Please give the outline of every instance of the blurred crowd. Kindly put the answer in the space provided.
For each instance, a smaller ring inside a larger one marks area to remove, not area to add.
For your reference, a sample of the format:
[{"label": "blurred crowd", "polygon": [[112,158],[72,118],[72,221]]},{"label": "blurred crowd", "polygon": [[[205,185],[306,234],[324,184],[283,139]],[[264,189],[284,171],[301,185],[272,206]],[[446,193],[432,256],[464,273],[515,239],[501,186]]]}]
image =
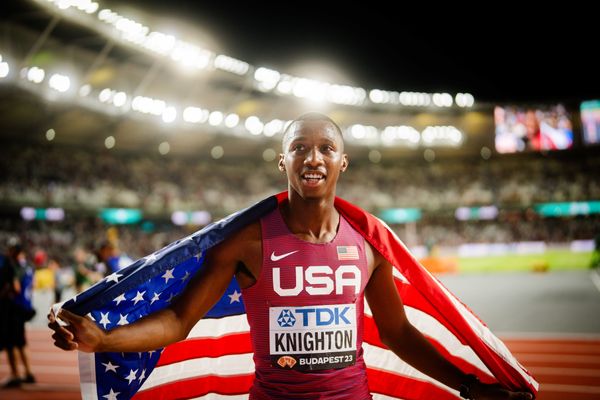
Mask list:
[{"label": "blurred crowd", "polygon": [[[210,159],[150,156],[105,151],[100,153],[78,148],[44,145],[24,147],[6,144],[6,157],[0,158],[0,247],[16,239],[22,244],[28,262],[37,270],[35,285],[40,288],[52,288],[59,302],[63,288],[73,286],[78,292],[126,264],[196,230],[200,226],[177,226],[170,222],[171,211],[207,210],[217,219],[286,188],[286,179],[277,169],[275,161]],[[387,208],[412,207],[422,208],[423,218],[416,223],[392,226],[409,246],[425,246],[431,243],[446,246],[458,246],[465,243],[506,243],[518,241],[543,241],[549,243],[564,243],[578,239],[593,239],[599,234],[600,218],[597,214],[576,217],[544,218],[533,211],[535,203],[600,200],[600,158],[593,154],[571,155],[564,153],[560,156],[522,155],[494,157],[488,160],[477,158],[445,159],[429,163],[424,160],[386,160],[378,164],[352,159],[350,169],[342,175],[338,192],[340,196],[374,213]],[[147,217],[145,224],[112,226],[98,218],[98,210],[103,207],[129,207],[142,209]],[[501,210],[493,221],[458,221],[454,215],[456,207],[495,205]],[[63,221],[23,220],[18,212],[20,206],[41,207],[63,207],[66,211]]]},{"label": "blurred crowd", "polygon": [[[0,159],[0,198],[5,202],[35,206],[55,206],[94,209],[113,206],[140,208],[149,213],[171,212],[177,210],[208,210],[215,214],[228,214],[272,194],[286,189],[285,180],[273,162],[242,160],[212,160],[126,154],[107,151],[99,153],[73,148],[41,146],[14,147],[5,152],[11,156]],[[600,158],[589,155],[582,158],[533,157],[527,158],[522,155],[496,157],[486,161],[479,158],[450,160],[431,163],[402,160],[377,164],[353,160],[349,169],[342,177],[339,187],[339,195],[372,212],[385,208],[398,207],[417,207],[427,210],[494,204],[507,207],[526,207],[535,203],[600,199],[600,179],[596,178],[600,166]]]}]

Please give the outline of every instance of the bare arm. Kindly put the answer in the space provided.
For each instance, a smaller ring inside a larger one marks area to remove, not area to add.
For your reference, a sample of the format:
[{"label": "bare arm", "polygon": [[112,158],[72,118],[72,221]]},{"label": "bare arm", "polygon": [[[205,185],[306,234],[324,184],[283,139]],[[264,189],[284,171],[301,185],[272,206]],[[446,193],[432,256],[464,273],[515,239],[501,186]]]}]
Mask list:
[{"label": "bare arm", "polygon": [[[397,355],[416,369],[454,389],[458,390],[460,385],[466,382],[468,376],[441,355],[433,345],[407,319],[404,308],[393,279],[391,264],[377,254],[375,258],[376,265],[366,289],[365,294],[380,334],[381,341]],[[531,394],[522,392],[510,392],[497,385],[475,384],[472,389],[473,399],[532,399]]]},{"label": "bare arm", "polygon": [[147,316],[133,323],[105,331],[85,317],[78,316],[65,310],[60,311],[59,317],[70,324],[66,327],[60,326],[51,312],[49,327],[55,331],[53,335],[56,346],[66,350],[76,349],[87,352],[137,352],[154,350],[185,338],[196,322],[206,314],[224,293],[235,273],[238,260],[237,249],[244,247],[239,242],[240,237],[235,236],[210,250],[205,261],[205,265],[187,286],[181,295],[167,308]]}]

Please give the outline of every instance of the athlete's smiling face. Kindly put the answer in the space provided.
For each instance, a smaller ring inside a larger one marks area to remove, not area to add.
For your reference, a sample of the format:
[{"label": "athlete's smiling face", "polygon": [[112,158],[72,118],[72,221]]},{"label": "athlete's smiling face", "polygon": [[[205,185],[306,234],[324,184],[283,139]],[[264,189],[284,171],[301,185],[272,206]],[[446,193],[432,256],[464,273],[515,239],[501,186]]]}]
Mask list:
[{"label": "athlete's smiling face", "polygon": [[287,130],[283,140],[283,152],[280,156],[279,169],[286,172],[290,189],[295,190],[303,199],[313,199],[326,197],[335,193],[336,184],[340,173],[346,170],[348,163],[348,158],[344,152],[344,145],[341,133],[334,124],[326,120],[301,120],[293,123]]}]

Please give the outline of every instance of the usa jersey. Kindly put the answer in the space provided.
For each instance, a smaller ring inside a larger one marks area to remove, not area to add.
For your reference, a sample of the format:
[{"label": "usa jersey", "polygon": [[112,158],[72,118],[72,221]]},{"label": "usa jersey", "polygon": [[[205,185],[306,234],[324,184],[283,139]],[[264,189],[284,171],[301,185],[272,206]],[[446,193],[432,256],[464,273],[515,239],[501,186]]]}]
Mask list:
[{"label": "usa jersey", "polygon": [[278,208],[261,219],[263,257],[261,272],[254,285],[242,291],[252,338],[256,376],[250,395],[250,399],[370,399],[362,348],[363,334],[364,290],[368,279],[368,270],[363,238],[341,215],[338,230],[334,239],[327,243],[311,243],[300,239],[289,231]]}]

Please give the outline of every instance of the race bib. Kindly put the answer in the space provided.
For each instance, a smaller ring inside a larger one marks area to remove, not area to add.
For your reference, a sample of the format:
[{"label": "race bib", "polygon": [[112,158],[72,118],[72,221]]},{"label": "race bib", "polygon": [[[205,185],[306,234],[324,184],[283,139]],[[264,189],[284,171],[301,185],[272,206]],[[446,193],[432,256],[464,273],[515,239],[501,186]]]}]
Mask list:
[{"label": "race bib", "polygon": [[299,370],[317,370],[342,368],[355,364],[356,360],[357,325],[355,304],[342,304],[340,305],[325,305],[298,307],[271,307],[269,319],[269,340],[271,361],[275,367]]}]

